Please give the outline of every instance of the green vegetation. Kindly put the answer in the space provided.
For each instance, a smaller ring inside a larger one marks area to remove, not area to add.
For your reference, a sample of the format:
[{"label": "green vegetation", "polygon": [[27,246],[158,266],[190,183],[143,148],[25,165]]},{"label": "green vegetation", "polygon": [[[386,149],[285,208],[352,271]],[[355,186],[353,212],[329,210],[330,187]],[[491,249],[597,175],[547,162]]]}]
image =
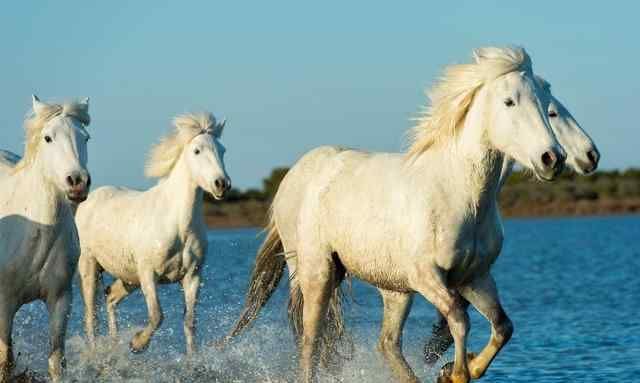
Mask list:
[{"label": "green vegetation", "polygon": [[266,222],[266,217],[271,200],[273,199],[280,183],[289,169],[281,167],[272,170],[269,176],[262,181],[262,189],[249,189],[242,191],[235,188],[229,191],[224,202],[214,201],[212,197],[207,194],[205,199],[208,203],[205,207],[205,213],[207,222],[210,226],[221,227],[256,226],[263,226]]},{"label": "green vegetation", "polygon": [[[262,189],[248,189],[244,191],[234,188],[231,189],[225,199],[226,202],[233,202],[253,200],[260,201],[270,201],[274,197],[280,183],[290,168],[280,167],[272,170],[270,175],[262,181],[263,186]],[[206,196],[211,200],[211,196]]]},{"label": "green vegetation", "polygon": [[[500,206],[504,216],[530,216],[640,213],[640,169],[632,168],[624,171],[599,171],[587,177],[568,172],[563,173],[554,183],[539,182],[526,171],[514,171],[500,194]],[[209,225],[217,227],[264,226],[270,202],[289,168],[280,167],[273,169],[270,175],[262,181],[262,188],[244,190],[232,189],[224,202],[213,202],[211,197],[207,195],[206,216]]]},{"label": "green vegetation", "polygon": [[500,195],[500,206],[506,216],[573,215],[598,214],[631,213],[640,212],[640,169],[632,169],[621,172],[617,170],[609,171],[599,171],[590,176],[580,176],[571,172],[565,172],[554,183],[545,183],[534,180],[532,176],[522,171],[513,172]]}]

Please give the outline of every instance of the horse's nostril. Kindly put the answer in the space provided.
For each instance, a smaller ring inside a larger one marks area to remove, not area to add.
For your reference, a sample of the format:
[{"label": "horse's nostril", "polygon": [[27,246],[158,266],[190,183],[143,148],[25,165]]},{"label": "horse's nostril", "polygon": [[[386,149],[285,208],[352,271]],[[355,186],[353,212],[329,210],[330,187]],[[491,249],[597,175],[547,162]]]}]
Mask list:
[{"label": "horse's nostril", "polygon": [[66,181],[68,185],[73,187],[75,185],[74,178],[71,176],[67,176],[66,179]]},{"label": "horse's nostril", "polygon": [[91,177],[89,174],[87,177],[86,187],[89,188],[91,185]]},{"label": "horse's nostril", "polygon": [[590,161],[595,165],[597,165],[599,158],[598,152],[595,150],[591,150],[587,152],[587,156]]},{"label": "horse's nostril", "polygon": [[543,154],[541,158],[542,162],[546,167],[550,168],[554,168],[557,162],[557,157],[553,152],[549,151],[548,151]]},{"label": "horse's nostril", "polygon": [[216,188],[221,189],[222,189],[224,185],[224,181],[221,179],[219,178],[215,180],[214,185],[215,183]]}]

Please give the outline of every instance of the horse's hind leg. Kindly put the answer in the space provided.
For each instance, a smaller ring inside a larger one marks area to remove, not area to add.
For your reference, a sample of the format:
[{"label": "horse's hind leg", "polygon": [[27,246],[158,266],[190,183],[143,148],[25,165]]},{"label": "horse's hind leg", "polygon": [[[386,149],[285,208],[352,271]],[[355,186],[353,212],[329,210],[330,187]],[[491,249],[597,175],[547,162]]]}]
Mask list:
[{"label": "horse's hind leg", "polygon": [[3,296],[0,296],[0,383],[5,383],[10,381],[11,374],[14,362],[12,348],[12,341],[11,337],[13,320],[17,307],[13,301]]},{"label": "horse's hind leg", "polygon": [[318,360],[318,342],[322,334],[329,301],[335,286],[335,274],[334,265],[329,254],[311,254],[307,252],[304,259],[298,263],[297,275],[303,297],[303,313],[302,317],[303,327],[303,334],[301,342],[300,366],[301,374],[301,380],[306,383],[315,381],[315,371]]},{"label": "horse's hind leg", "polygon": [[47,304],[49,315],[50,352],[48,362],[48,369],[50,377],[53,381],[57,381],[61,379],[63,370],[65,366],[64,351],[64,343],[66,331],[71,305],[72,298],[70,286],[68,288],[58,292],[50,294],[47,298]]},{"label": "horse's hind leg", "polygon": [[184,292],[185,302],[184,325],[184,330],[186,341],[186,350],[188,355],[192,355],[195,351],[195,344],[194,340],[195,330],[195,306],[197,301],[200,282],[200,275],[196,272],[186,274],[181,282]]},{"label": "horse's hind leg", "polygon": [[378,343],[377,348],[383,355],[396,377],[403,382],[419,382],[402,354],[402,331],[412,303],[413,294],[391,291],[390,290],[378,289],[382,297],[384,308],[382,326]]},{"label": "horse's hind leg", "polygon": [[106,306],[108,318],[109,333],[112,338],[117,337],[118,330],[116,309],[118,304],[133,291],[138,287],[125,284],[121,279],[118,279],[105,289],[106,299]]},{"label": "horse's hind leg", "polygon": [[144,296],[147,305],[149,316],[149,323],[143,330],[135,334],[130,343],[131,352],[140,352],[145,350],[149,343],[151,337],[163,321],[163,315],[161,309],[156,290],[157,284],[156,278],[152,270],[151,270],[140,273],[140,286]]},{"label": "horse's hind leg", "polygon": [[491,275],[487,274],[486,276],[476,280],[460,289],[460,293],[491,323],[492,329],[491,337],[488,343],[482,351],[469,362],[469,368],[472,378],[476,379],[482,377],[494,358],[511,337],[513,332],[513,327],[512,323],[504,311],[500,303],[495,283]]},{"label": "horse's hind leg", "polygon": [[465,383],[469,382],[470,378],[467,363],[467,355],[466,344],[469,327],[469,318],[460,295],[455,290],[451,290],[446,287],[445,277],[443,270],[426,266],[417,268],[415,278],[412,284],[415,288],[420,293],[435,306],[437,310],[445,316],[452,335],[454,340],[455,350],[455,357],[452,372],[440,376],[437,382]]},{"label": "horse's hind leg", "polygon": [[94,258],[84,254],[81,254],[78,264],[78,275],[79,273],[81,291],[84,303],[84,321],[85,333],[90,346],[95,347],[95,333],[96,307],[96,286],[98,277],[97,272],[97,263]]}]

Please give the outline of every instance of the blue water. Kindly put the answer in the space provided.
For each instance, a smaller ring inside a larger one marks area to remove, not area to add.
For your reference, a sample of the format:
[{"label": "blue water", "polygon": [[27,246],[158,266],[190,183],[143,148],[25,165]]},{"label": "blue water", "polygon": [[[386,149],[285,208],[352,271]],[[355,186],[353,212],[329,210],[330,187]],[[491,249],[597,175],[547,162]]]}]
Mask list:
[{"label": "blue water", "polygon": [[[640,381],[640,216],[509,220],[505,224],[505,247],[493,270],[505,308],[515,324],[515,335],[497,358],[482,382],[589,382]],[[198,314],[198,356],[185,359],[182,326],[183,301],[180,287],[173,285],[162,287],[160,296],[166,319],[153,339],[147,353],[131,355],[126,348],[131,335],[146,323],[146,307],[139,291],[119,306],[121,337],[114,342],[103,335],[95,352],[86,349],[82,337],[82,302],[76,287],[67,343],[68,381],[241,382],[287,382],[295,379],[296,353],[286,320],[285,280],[253,328],[225,350],[219,350],[210,344],[228,330],[240,309],[248,276],[259,242],[256,230],[221,230],[210,232],[210,248],[205,267]],[[322,381],[365,382],[387,382],[392,380],[375,348],[381,315],[381,299],[370,286],[355,282],[353,293],[355,300],[346,307],[347,323],[355,338],[355,356],[335,376],[323,374]],[[18,355],[18,371],[27,367],[46,374],[47,340],[47,316],[43,304],[35,303],[22,308],[17,316],[14,331],[15,350]],[[437,371],[426,369],[421,361],[423,343],[430,331],[434,310],[423,298],[416,298],[404,332],[404,354],[423,381],[432,381]],[[489,337],[489,325],[474,310],[470,340],[471,349],[478,351]],[[444,360],[452,359],[450,351]]]}]

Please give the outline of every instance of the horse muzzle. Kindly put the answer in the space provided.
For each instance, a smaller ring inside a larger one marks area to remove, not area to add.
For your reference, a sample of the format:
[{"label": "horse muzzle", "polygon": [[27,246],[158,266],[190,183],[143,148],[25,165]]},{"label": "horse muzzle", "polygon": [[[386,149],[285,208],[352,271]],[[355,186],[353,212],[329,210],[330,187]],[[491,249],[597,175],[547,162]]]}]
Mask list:
[{"label": "horse muzzle", "polygon": [[66,194],[67,199],[72,202],[78,204],[86,200],[87,199],[91,184],[91,178],[89,174],[85,172],[84,174],[80,172],[74,172],[65,178],[66,180],[68,188]]},{"label": "horse muzzle", "polygon": [[214,187],[212,193],[211,193],[216,200],[222,200],[231,188],[231,180],[226,177],[220,177],[214,181]]},{"label": "horse muzzle", "polygon": [[540,160],[539,164],[535,163],[533,164],[534,172],[538,178],[544,181],[552,181],[561,173],[564,168],[566,158],[566,154],[563,152],[555,150],[551,150],[542,154]]},{"label": "horse muzzle", "polygon": [[74,188],[67,191],[66,196],[67,199],[72,202],[78,204],[86,200],[88,196],[88,193],[89,189],[87,188],[81,188],[83,189],[78,188]]},{"label": "horse muzzle", "polygon": [[594,148],[586,152],[586,160],[581,160],[576,157],[576,162],[582,174],[587,175],[594,173],[597,169],[600,157],[599,151],[595,148]]}]

